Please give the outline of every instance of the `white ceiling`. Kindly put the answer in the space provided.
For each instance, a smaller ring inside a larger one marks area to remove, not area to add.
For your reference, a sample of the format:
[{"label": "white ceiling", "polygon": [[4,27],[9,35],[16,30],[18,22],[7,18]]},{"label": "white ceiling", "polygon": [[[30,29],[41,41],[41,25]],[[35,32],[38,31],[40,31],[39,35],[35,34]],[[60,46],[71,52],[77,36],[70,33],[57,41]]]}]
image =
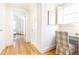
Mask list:
[{"label": "white ceiling", "polygon": [[[34,7],[39,3],[9,3],[9,5],[17,7],[20,7],[29,11],[31,11],[33,8]],[[54,5],[59,5],[65,7],[67,7],[74,4],[75,3],[54,3]],[[39,4],[43,4],[45,3],[41,3]],[[53,4],[53,3],[52,2],[52,4]]]},{"label": "white ceiling", "polygon": [[67,7],[74,5],[76,3],[64,3],[60,5],[64,7],[64,8]]},{"label": "white ceiling", "polygon": [[9,3],[8,5],[15,7],[19,7],[27,10],[31,10],[34,6],[35,5],[37,4],[35,3]]}]

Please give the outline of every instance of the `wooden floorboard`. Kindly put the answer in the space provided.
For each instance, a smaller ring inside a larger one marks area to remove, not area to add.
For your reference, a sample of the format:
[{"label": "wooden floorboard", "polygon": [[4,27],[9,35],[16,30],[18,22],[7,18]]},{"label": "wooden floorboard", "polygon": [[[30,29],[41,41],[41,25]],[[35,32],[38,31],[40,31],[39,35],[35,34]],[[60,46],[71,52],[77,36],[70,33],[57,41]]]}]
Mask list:
[{"label": "wooden floorboard", "polygon": [[55,51],[56,53],[56,49],[51,49],[53,50],[48,51],[43,54],[48,55],[56,55]]},{"label": "wooden floorboard", "polygon": [[[24,45],[24,46],[22,46],[20,48],[16,49],[16,48],[14,49],[13,46],[9,46],[5,48],[5,49],[1,52],[1,55],[55,55],[55,49],[53,49],[49,51],[42,54],[34,46],[29,43],[27,43],[26,46]],[[16,50],[15,50],[16,49]]]},{"label": "wooden floorboard", "polygon": [[22,37],[21,39],[17,39],[16,44],[16,46],[14,48],[11,44],[11,46],[8,46],[4,49],[3,50],[1,53],[1,55],[55,55],[55,49],[53,49],[47,52],[43,53],[43,54],[38,51],[31,43],[26,43],[25,40],[24,41]]}]

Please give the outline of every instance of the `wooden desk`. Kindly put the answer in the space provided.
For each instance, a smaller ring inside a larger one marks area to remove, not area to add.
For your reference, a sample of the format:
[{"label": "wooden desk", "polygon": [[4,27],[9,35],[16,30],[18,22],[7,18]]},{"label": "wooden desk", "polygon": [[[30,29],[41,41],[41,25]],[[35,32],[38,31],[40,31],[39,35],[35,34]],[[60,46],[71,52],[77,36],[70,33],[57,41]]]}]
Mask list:
[{"label": "wooden desk", "polygon": [[78,55],[79,55],[79,37],[75,36],[69,36],[69,41],[70,43],[75,45],[75,54]]}]

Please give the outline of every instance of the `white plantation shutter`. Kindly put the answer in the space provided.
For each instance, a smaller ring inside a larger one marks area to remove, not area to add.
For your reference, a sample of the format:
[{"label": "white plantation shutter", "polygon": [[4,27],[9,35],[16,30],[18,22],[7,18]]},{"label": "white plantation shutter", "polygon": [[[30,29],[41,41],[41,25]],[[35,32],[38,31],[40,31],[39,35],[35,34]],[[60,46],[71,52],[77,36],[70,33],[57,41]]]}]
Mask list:
[{"label": "white plantation shutter", "polygon": [[67,24],[74,24],[79,22],[79,4],[73,4],[73,5],[65,7],[64,10],[64,23]]}]

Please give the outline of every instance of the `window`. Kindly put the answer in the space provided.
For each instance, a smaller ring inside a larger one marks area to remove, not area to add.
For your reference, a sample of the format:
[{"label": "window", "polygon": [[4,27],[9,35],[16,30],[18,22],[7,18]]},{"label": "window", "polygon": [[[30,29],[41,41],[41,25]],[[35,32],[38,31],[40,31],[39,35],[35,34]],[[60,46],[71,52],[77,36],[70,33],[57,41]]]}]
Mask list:
[{"label": "window", "polygon": [[73,4],[73,5],[65,7],[64,10],[64,23],[67,24],[72,24],[79,23],[79,4]]}]

